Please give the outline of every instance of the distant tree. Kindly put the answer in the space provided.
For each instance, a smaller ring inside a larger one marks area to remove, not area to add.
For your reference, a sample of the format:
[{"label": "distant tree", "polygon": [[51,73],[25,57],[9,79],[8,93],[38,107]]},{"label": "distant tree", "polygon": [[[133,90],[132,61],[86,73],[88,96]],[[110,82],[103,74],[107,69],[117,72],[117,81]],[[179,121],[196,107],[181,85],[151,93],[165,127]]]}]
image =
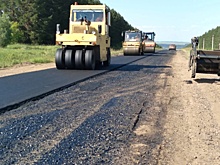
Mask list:
[{"label": "distant tree", "polygon": [[214,34],[214,49],[219,49],[220,37],[220,28],[219,26],[217,27],[212,29],[207,32],[206,31],[203,35],[199,36],[199,40],[200,48],[204,47],[203,46],[203,38],[205,41],[205,49],[210,50],[212,49],[212,37]]},{"label": "distant tree", "polygon": [[120,14],[113,9],[111,9],[112,23],[112,25],[110,29],[110,36],[112,37],[111,41],[112,47],[116,49],[120,49],[122,47],[122,43],[123,39],[121,36],[121,33],[124,31],[129,30],[133,30],[134,28],[126,21],[124,19]]},{"label": "distant tree", "polygon": [[9,16],[11,22],[16,22],[18,23],[18,27],[17,28],[24,33],[24,38],[23,42],[26,43],[31,43],[31,40],[35,34],[35,32],[33,29],[33,28],[37,21],[38,22],[37,14],[38,14],[36,6],[34,1],[28,0],[2,0],[0,8]]},{"label": "distant tree", "polygon": [[21,42],[25,41],[24,32],[20,30],[19,31],[19,26],[18,22],[12,22],[11,25],[11,42],[12,44],[17,43],[23,43]]},{"label": "distant tree", "polygon": [[10,24],[9,17],[5,14],[1,14],[0,17],[0,46],[3,47],[7,46],[10,42],[11,38],[11,33]]},{"label": "distant tree", "polygon": [[[0,10],[4,11],[8,15],[11,22],[13,22],[12,27],[13,42],[17,42],[35,44],[54,44],[55,40],[56,24],[61,24],[60,30],[62,31],[69,28],[69,15],[70,5],[75,3],[76,1],[69,0],[65,0],[65,2],[58,0],[37,0],[33,1],[29,0],[1,0],[0,6]],[[120,48],[121,46],[122,39],[120,35],[122,31],[134,28],[126,21],[125,21],[123,17],[113,9],[110,10],[112,17],[111,21],[112,26],[110,27],[111,45],[115,48]],[[77,0],[79,5],[88,4],[103,4],[98,0]],[[20,31],[21,33],[17,33]]]}]

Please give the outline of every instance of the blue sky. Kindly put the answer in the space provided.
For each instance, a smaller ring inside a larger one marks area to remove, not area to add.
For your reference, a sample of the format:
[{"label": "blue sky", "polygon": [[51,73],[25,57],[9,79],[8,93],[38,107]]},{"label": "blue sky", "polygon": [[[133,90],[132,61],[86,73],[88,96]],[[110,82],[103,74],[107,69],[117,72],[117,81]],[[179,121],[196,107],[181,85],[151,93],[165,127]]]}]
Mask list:
[{"label": "blue sky", "polygon": [[156,41],[177,41],[190,42],[190,39],[194,36],[199,36],[212,29],[220,25],[220,0],[123,0],[100,0],[100,2],[107,5],[112,9],[114,9],[123,16],[126,21],[134,27],[146,32],[149,31],[154,31],[156,34]]}]

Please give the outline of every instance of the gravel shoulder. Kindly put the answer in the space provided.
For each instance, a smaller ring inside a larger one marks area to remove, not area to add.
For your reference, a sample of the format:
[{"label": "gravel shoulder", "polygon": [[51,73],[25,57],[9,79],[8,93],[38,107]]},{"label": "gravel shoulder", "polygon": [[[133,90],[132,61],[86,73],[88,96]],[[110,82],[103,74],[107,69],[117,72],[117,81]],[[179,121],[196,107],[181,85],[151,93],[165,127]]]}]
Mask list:
[{"label": "gravel shoulder", "polygon": [[191,72],[187,71],[188,54],[182,51],[179,51],[172,61],[173,71],[173,77],[167,81],[171,82],[170,101],[167,107],[167,112],[166,123],[164,126],[164,139],[160,147],[161,149],[158,164],[219,164],[220,160],[220,101],[220,80],[217,75],[203,74],[197,74],[195,79],[190,79]]}]

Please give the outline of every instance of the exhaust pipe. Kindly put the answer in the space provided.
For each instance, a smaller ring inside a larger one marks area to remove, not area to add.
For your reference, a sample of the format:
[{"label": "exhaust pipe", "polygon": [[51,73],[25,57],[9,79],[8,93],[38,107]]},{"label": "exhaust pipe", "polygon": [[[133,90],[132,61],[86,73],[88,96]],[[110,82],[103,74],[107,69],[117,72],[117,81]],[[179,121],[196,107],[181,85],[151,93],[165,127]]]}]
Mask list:
[{"label": "exhaust pipe", "polygon": [[60,24],[57,24],[56,30],[56,34],[60,34]]}]

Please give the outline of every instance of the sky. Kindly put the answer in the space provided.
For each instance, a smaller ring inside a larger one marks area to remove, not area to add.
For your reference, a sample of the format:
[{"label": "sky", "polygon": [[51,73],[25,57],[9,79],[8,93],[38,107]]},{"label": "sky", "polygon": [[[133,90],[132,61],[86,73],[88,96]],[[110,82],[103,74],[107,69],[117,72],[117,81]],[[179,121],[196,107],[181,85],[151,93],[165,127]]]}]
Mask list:
[{"label": "sky", "polygon": [[191,38],[195,36],[200,36],[212,29],[220,25],[220,0],[100,0],[101,3],[105,4],[119,13],[128,23],[137,28],[145,32],[149,32],[154,31],[156,34],[155,41],[169,41],[190,42]]}]

